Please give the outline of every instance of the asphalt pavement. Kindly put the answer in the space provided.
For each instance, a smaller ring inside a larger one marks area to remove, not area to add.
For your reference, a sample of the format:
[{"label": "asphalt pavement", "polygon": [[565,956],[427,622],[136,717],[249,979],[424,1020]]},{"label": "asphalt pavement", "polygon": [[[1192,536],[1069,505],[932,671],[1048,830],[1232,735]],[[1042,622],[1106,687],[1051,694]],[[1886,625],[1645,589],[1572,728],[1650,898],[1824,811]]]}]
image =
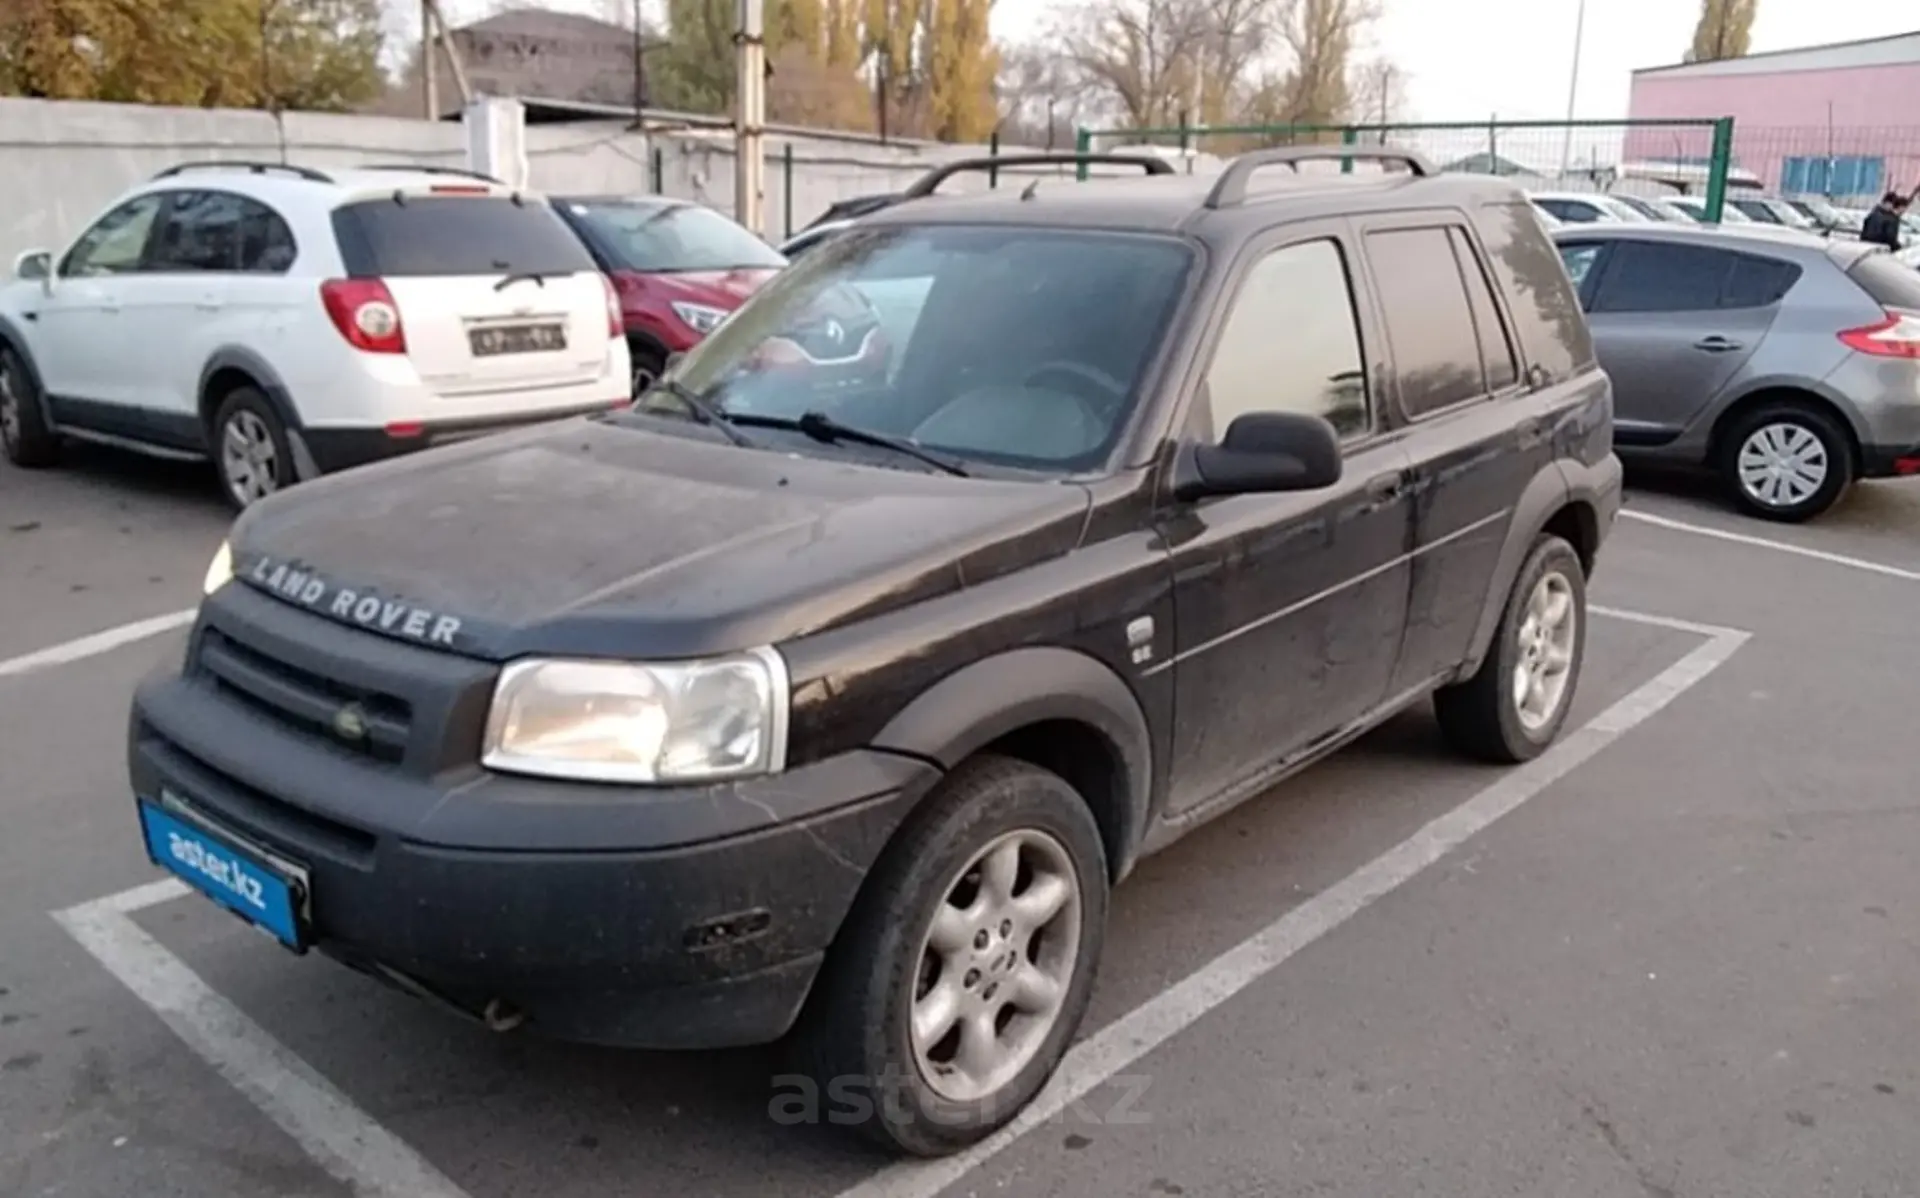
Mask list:
[{"label": "asphalt pavement", "polygon": [[317,958],[296,958],[198,900],[160,886],[140,850],[122,765],[127,695],[142,673],[179,657],[185,629],[98,637],[131,624],[147,632],[188,611],[228,518],[203,471],[88,451],[57,473],[0,472],[0,1196],[76,1198],[397,1195],[424,1198],[848,1195],[871,1198],[1365,1195],[1877,1196],[1920,1194],[1920,1039],[1911,1034],[1920,986],[1920,812],[1908,785],[1920,644],[1920,483],[1868,485],[1819,524],[1785,530],[1735,516],[1695,485],[1639,479],[1597,577],[1587,670],[1564,745],[1520,772],[1466,765],[1448,755],[1423,709],[1151,859],[1119,890],[1095,1005],[1057,1103],[983,1151],[937,1166],[890,1164],[833,1127],[828,1109],[798,1118],[775,1050],[670,1056],[568,1047],[461,1023]]}]

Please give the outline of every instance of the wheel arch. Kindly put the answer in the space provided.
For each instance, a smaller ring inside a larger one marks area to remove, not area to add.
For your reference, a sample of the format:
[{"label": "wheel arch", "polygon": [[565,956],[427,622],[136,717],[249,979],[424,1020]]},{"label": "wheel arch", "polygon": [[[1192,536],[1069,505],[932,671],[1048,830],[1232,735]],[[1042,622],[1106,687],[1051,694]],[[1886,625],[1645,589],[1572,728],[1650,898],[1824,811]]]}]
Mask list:
[{"label": "wheel arch", "polygon": [[1057,647],[1026,647],[975,662],[947,676],[904,706],[873,740],[873,747],[922,757],[950,770],[976,754],[991,753],[1017,758],[1060,774],[1091,806],[1108,853],[1111,879],[1117,881],[1130,872],[1145,833],[1150,810],[1152,742],[1144,711],[1132,691],[1113,669],[1085,653]]},{"label": "wheel arch", "polygon": [[48,425],[52,425],[52,414],[41,375],[28,343],[18,326],[8,316],[0,315],[0,344],[13,351],[27,372],[34,393],[35,401],[41,412],[42,418]]},{"label": "wheel arch", "polygon": [[284,427],[290,432],[302,427],[289,391],[277,371],[258,353],[241,346],[227,346],[214,351],[202,367],[198,388],[198,411],[202,425],[211,435],[211,423],[221,401],[239,386],[251,386],[260,391],[274,408]]},{"label": "wheel arch", "polygon": [[1469,649],[1469,657],[1454,677],[1462,680],[1476,673],[1491,648],[1509,594],[1533,544],[1543,532],[1550,531],[1571,541],[1585,569],[1590,571],[1597,555],[1601,534],[1598,509],[1585,496],[1575,497],[1561,463],[1554,463],[1535,474],[1516,504]]},{"label": "wheel arch", "polygon": [[1845,434],[1853,475],[1857,478],[1864,470],[1863,436],[1860,424],[1850,406],[1836,396],[1805,380],[1789,381],[1764,380],[1745,390],[1722,408],[1713,420],[1707,440],[1708,464],[1717,462],[1725,449],[1725,439],[1738,421],[1758,408],[1769,403],[1795,404],[1816,410],[1833,419]]}]

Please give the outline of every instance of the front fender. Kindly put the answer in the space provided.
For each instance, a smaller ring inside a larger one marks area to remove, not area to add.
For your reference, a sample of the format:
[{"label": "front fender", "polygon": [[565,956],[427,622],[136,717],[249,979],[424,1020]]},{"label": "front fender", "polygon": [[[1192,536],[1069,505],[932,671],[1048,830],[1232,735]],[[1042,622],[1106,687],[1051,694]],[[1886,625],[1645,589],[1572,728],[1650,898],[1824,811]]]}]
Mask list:
[{"label": "front fender", "polygon": [[1120,768],[1120,849],[1115,862],[1117,873],[1125,873],[1147,825],[1151,788],[1151,738],[1145,714],[1133,692],[1113,669],[1085,653],[1054,647],[1028,647],[981,660],[952,673],[911,701],[875,736],[871,747],[917,756],[950,769],[999,738],[1024,727],[1050,720],[1070,720],[1093,728],[1109,743]]}]

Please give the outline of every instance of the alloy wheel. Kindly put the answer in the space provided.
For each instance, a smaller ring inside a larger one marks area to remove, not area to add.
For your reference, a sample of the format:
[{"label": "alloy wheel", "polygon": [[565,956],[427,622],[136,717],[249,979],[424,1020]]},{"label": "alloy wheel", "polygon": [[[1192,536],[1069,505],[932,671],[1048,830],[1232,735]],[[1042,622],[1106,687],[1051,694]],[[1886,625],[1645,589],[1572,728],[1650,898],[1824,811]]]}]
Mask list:
[{"label": "alloy wheel", "polygon": [[271,431],[258,414],[243,408],[234,412],[227,422],[221,438],[221,457],[224,480],[235,500],[244,507],[278,490],[277,451]]},{"label": "alloy wheel", "polygon": [[958,1103],[985,1099],[1012,1082],[1037,1054],[1061,1015],[1078,963],[1082,906],[1079,878],[1065,845],[1045,831],[1025,829],[1006,833],[988,844],[953,880],[935,912],[919,953],[910,1017],[912,1050],[924,1081],[939,1096]]},{"label": "alloy wheel", "polygon": [[1512,690],[1516,713],[1522,726],[1530,733],[1547,726],[1557,715],[1566,698],[1572,674],[1579,618],[1572,585],[1563,574],[1552,570],[1541,577],[1530,594],[1518,632],[1519,656],[1513,671]]},{"label": "alloy wheel", "polygon": [[1755,430],[1741,445],[1735,462],[1740,486],[1753,501],[1770,508],[1790,508],[1809,501],[1826,484],[1831,466],[1826,445],[1814,432],[1801,424],[1784,421],[1766,424]]}]

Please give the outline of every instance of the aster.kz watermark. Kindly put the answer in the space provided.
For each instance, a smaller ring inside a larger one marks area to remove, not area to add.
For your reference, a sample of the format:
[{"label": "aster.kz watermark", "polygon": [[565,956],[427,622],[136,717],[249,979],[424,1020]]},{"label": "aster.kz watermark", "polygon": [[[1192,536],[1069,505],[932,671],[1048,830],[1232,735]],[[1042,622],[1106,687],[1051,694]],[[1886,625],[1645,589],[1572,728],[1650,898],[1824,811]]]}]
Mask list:
[{"label": "aster.kz watermark", "polygon": [[[929,1104],[925,1107],[913,1101],[914,1080],[903,1072],[878,1075],[843,1075],[829,1079],[824,1087],[813,1077],[802,1074],[781,1074],[772,1078],[773,1095],[768,1107],[769,1118],[778,1125],[860,1125],[872,1121],[877,1113],[886,1124],[907,1125],[923,1120],[934,1124],[996,1122],[1001,1114],[991,1098],[983,1104],[955,1105]],[[1117,1075],[1103,1081],[1097,1092],[1071,1100],[1047,1117],[1045,1123],[1096,1126],[1134,1126],[1152,1123],[1152,1115],[1140,1107],[1152,1079],[1145,1075]]]}]

